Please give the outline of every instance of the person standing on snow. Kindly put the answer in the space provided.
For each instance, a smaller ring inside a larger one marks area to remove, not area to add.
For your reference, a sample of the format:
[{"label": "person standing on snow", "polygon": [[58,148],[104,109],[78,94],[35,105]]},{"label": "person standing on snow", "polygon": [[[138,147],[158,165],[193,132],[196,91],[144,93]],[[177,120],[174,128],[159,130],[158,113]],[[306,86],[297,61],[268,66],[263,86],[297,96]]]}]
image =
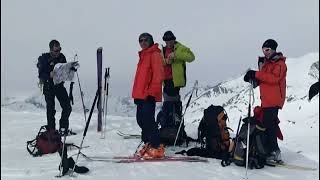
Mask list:
[{"label": "person standing on snow", "polygon": [[170,31],[166,31],[162,38],[166,45],[165,47],[162,47],[162,54],[164,58],[164,74],[163,93],[164,101],[161,110],[157,116],[157,121],[161,127],[160,132],[161,142],[165,143],[166,145],[170,145],[175,143],[181,144],[185,141],[187,137],[186,133],[184,129],[184,124],[182,124],[179,133],[177,140],[176,135],[171,132],[178,132],[182,119],[182,104],[180,94],[180,88],[185,87],[186,85],[186,62],[190,62],[194,61],[195,57],[192,51],[187,47],[177,41],[175,35]]},{"label": "person standing on snow", "polygon": [[40,84],[43,88],[43,93],[45,97],[46,104],[47,126],[49,132],[53,132],[56,130],[55,117],[56,110],[55,109],[55,96],[58,100],[62,109],[61,117],[59,123],[60,127],[59,128],[60,135],[66,133],[69,127],[69,117],[72,110],[71,103],[70,105],[70,100],[73,101],[72,90],[72,84],[70,84],[70,91],[68,96],[66,89],[64,86],[64,82],[54,85],[53,78],[53,70],[55,65],[59,63],[67,63],[65,56],[61,53],[61,49],[60,44],[57,40],[52,40],[49,44],[50,52],[42,54],[38,59],[37,67],[38,67],[39,78]]},{"label": "person standing on snow", "polygon": [[286,79],[287,67],[285,63],[286,59],[281,52],[277,52],[276,49],[278,45],[276,41],[272,39],[268,39],[263,43],[262,48],[263,53],[265,57],[259,57],[258,62],[259,67],[259,71],[249,70],[244,77],[244,81],[253,83],[255,80],[260,88],[261,107],[263,108],[263,123],[266,128],[267,140],[266,148],[267,146],[269,153],[267,160],[273,160],[277,162],[282,162],[281,157],[281,152],[277,140],[277,135],[278,127],[277,123],[278,119],[278,113],[279,109],[282,109],[285,101],[286,93]]},{"label": "person standing on snow", "polygon": [[142,33],[139,37],[139,44],[142,49],[139,53],[139,60],[136,71],[133,87],[132,93],[132,97],[137,107],[136,118],[138,124],[142,130],[142,141],[144,142],[144,146],[138,151],[136,155],[145,159],[161,158],[164,157],[164,145],[160,143],[160,136],[158,127],[155,121],[155,104],[162,101],[162,83],[164,74],[163,73],[163,68],[161,52],[159,48],[157,43],[155,44],[152,36],[148,33]]},{"label": "person standing on snow", "polygon": [[192,51],[187,47],[182,44],[176,40],[176,38],[172,32],[173,31],[166,31],[163,36],[163,41],[165,41],[166,45],[163,49],[164,63],[165,64],[164,69],[165,76],[164,83],[163,91],[164,97],[164,101],[175,101],[175,106],[176,112],[181,119],[182,113],[182,103],[180,99],[180,88],[186,86],[186,62],[190,63],[196,59]]}]

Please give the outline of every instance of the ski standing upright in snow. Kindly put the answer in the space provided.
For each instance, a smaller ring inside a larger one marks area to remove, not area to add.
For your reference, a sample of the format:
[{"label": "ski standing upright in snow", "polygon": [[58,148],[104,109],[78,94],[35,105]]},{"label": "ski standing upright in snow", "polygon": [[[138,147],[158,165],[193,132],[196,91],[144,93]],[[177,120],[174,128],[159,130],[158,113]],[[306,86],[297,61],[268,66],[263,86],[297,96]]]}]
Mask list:
[{"label": "ski standing upright in snow", "polygon": [[97,50],[97,83],[99,96],[97,104],[98,114],[98,125],[97,130],[99,133],[102,129],[102,47],[99,47]]}]

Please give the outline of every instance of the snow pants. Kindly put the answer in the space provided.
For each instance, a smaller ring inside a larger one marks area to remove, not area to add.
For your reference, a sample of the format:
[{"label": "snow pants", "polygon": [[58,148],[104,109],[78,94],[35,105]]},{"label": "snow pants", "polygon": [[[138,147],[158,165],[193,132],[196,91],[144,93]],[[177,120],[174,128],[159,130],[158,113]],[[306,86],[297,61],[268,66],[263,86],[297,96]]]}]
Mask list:
[{"label": "snow pants", "polygon": [[156,101],[155,103],[155,98],[151,96],[148,96],[147,100],[135,99],[135,104],[137,105],[136,118],[138,124],[142,131],[141,133],[142,137],[142,141],[145,143],[150,143],[153,148],[158,148],[160,144],[160,134],[157,123],[155,121],[155,107]]},{"label": "snow pants", "polygon": [[46,106],[47,124],[49,129],[55,129],[55,112],[56,114],[55,105],[55,98],[56,96],[58,100],[62,109],[61,116],[60,120],[59,121],[60,128],[64,128],[68,129],[69,127],[69,117],[71,113],[72,109],[66,88],[64,87],[63,83],[61,83],[57,85],[53,85],[53,83],[48,82],[44,84],[43,88],[43,92],[45,96]]},{"label": "snow pants", "polygon": [[279,150],[279,148],[277,140],[277,136],[278,126],[277,122],[278,118],[278,114],[279,108],[275,107],[271,107],[269,108],[263,108],[263,123],[266,128],[267,142],[266,147],[267,147],[269,152],[275,151]]}]

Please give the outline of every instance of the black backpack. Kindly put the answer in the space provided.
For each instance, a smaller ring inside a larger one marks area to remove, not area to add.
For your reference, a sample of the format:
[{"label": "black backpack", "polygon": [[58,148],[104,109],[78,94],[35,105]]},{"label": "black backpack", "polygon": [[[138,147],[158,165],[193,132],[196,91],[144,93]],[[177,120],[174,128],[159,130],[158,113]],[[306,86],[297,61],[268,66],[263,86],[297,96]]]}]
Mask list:
[{"label": "black backpack", "polygon": [[[166,145],[173,145],[181,122],[182,120],[182,102],[180,101],[164,101],[162,107],[160,111],[157,115],[157,122],[159,126],[160,124],[160,142]],[[176,144],[179,145],[184,144],[182,143],[186,142],[187,136],[186,131],[185,133],[184,123],[182,123],[180,131],[177,140]]]},{"label": "black backpack", "polygon": [[203,117],[200,122],[198,128],[198,138],[202,145],[207,151],[209,157],[212,157],[222,159],[227,155],[229,151],[230,141],[230,135],[228,130],[230,129],[226,124],[228,117],[226,112],[222,106],[217,106],[211,105],[206,109],[205,108],[204,113]]},{"label": "black backpack", "polygon": [[232,151],[232,143],[228,129],[226,122],[228,117],[226,112],[222,106],[217,106],[211,105],[206,109],[204,110],[204,114],[199,124],[198,129],[198,139],[197,141],[201,143],[201,147],[192,148],[186,151],[184,150],[180,152],[176,152],[176,154],[185,154],[185,153],[189,156],[195,156],[208,157],[220,159],[229,159]]},{"label": "black backpack", "polygon": [[33,140],[27,141],[27,149],[29,153],[33,156],[41,156],[44,154],[54,153],[58,151],[62,146],[61,136],[57,130],[50,132],[47,130],[47,126],[45,125],[46,126],[41,126],[41,127],[37,135]]},{"label": "black backpack", "polygon": [[233,154],[232,160],[236,165],[241,166],[245,166],[246,162],[246,146],[247,142],[248,122],[250,121],[249,150],[249,154],[248,167],[252,169],[254,168],[259,169],[263,168],[266,162],[266,160],[267,150],[265,146],[266,142],[266,136],[265,132],[266,128],[263,127],[262,124],[253,117],[248,117],[244,119],[243,120],[243,125],[242,125],[238,136]]}]

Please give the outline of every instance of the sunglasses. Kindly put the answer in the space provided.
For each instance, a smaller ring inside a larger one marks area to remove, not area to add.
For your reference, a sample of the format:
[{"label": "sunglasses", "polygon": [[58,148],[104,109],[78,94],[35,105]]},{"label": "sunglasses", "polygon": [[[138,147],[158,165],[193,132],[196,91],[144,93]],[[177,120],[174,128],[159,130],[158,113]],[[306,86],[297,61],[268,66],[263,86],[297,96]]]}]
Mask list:
[{"label": "sunglasses", "polygon": [[271,50],[271,48],[266,48],[262,50],[265,52],[267,52]]},{"label": "sunglasses", "polygon": [[139,43],[144,42],[148,42],[148,40],[146,39],[139,39]]}]

